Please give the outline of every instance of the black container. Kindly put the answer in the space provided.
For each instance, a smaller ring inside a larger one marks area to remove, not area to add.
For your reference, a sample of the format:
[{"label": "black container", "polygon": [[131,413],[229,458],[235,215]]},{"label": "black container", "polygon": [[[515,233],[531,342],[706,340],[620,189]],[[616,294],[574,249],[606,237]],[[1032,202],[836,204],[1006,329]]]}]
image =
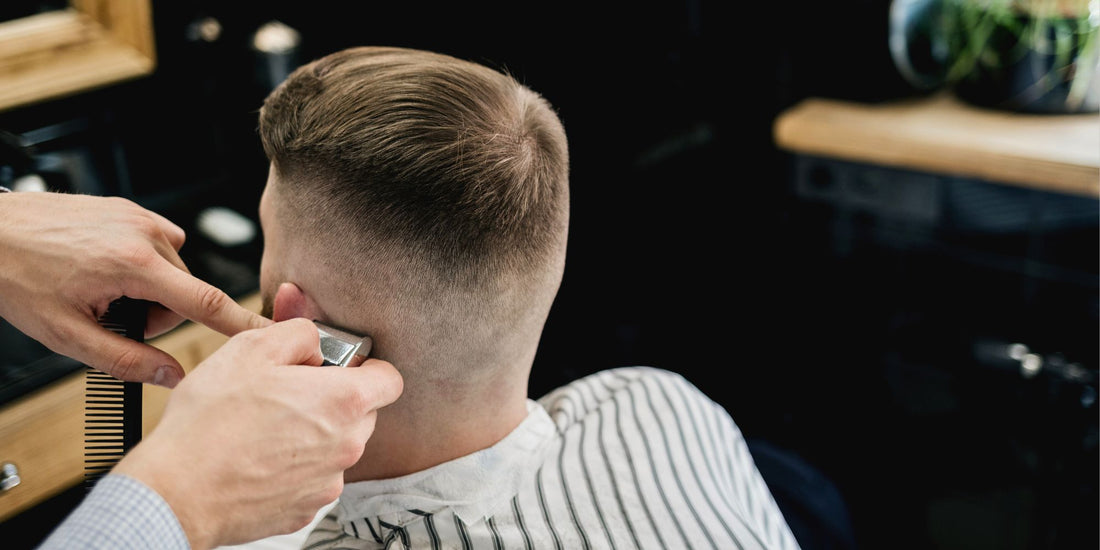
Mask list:
[{"label": "black container", "polygon": [[985,4],[974,0],[892,0],[890,15],[890,53],[900,74],[912,85],[921,90],[948,88],[959,98],[975,106],[1035,114],[1079,114],[1100,112],[1100,67],[1098,63],[1100,13],[1052,13],[1040,11],[1045,4],[1036,1],[1032,12],[1018,6]]},{"label": "black container", "polygon": [[[994,26],[985,48],[997,53],[999,63],[975,63],[971,72],[953,83],[953,92],[961,99],[975,105],[1020,112],[1056,114],[1095,113],[1100,105],[1100,89],[1098,85],[1096,58],[1080,57],[1083,53],[1080,47],[1085,41],[1074,36],[1066,41],[1071,45],[1059,54],[1046,48],[1042,51],[1021,42],[1020,37],[1006,26]],[[1043,33],[1052,50],[1056,40],[1056,28],[1069,29],[1079,26],[1073,19],[1057,19],[1049,22]],[[1028,28],[1036,23],[1028,17],[1022,16],[1014,21],[1021,28]],[[1074,75],[1083,76],[1078,90],[1074,90]],[[1084,67],[1091,62],[1093,67]]]}]

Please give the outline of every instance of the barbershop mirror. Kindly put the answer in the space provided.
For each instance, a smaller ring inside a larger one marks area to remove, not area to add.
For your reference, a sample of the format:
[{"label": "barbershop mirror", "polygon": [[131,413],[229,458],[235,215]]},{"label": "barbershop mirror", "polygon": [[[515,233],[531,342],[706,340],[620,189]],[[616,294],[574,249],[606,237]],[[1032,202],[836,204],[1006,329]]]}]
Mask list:
[{"label": "barbershop mirror", "polygon": [[10,16],[0,21],[0,111],[74,94],[150,74],[156,64],[152,23],[151,0],[37,0],[23,0],[6,6],[1,13]]}]

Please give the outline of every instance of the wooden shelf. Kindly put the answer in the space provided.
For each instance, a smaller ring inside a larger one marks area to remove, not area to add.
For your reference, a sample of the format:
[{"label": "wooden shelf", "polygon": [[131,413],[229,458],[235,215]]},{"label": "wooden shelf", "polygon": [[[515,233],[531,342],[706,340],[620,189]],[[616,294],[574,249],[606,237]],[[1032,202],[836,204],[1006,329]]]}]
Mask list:
[{"label": "wooden shelf", "polygon": [[1096,114],[1064,115],[1024,114],[982,109],[965,104],[946,91],[935,95],[878,104],[866,104],[819,98],[807,99],[777,116],[773,127],[774,139],[778,146],[791,152],[955,176],[967,177],[1055,192],[1100,198],[1100,117]]}]

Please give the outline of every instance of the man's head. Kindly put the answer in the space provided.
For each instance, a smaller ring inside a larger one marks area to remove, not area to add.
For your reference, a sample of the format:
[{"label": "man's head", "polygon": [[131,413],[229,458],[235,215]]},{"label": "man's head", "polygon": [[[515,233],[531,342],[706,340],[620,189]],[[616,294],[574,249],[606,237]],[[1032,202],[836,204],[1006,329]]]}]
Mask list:
[{"label": "man's head", "polygon": [[277,319],[304,315],[373,336],[376,356],[392,361],[412,385],[418,377],[435,380],[478,379],[530,361],[563,273],[568,221],[568,154],[565,133],[553,108],[540,96],[508,76],[484,66],[431,52],[387,47],[360,47],[334,53],[297,69],[263,102],[258,129],[271,167],[260,209],[266,242],[260,283],[267,315]]}]

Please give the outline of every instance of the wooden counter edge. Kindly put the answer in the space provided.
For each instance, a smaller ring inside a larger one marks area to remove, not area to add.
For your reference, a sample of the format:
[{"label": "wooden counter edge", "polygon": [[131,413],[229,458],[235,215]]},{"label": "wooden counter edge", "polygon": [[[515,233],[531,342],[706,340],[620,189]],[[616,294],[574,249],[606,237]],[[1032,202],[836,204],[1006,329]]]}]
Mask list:
[{"label": "wooden counter edge", "polygon": [[[884,127],[883,123],[894,120],[904,124],[906,116],[921,115],[920,109],[952,108],[962,112],[969,112],[941,96],[886,105],[865,105],[844,101],[815,98],[805,99],[779,115],[773,123],[773,137],[777,146],[791,152],[978,179],[1048,191],[1100,198],[1100,144],[1092,159],[1092,142],[1073,145],[1088,152],[1089,160],[1083,161],[1023,156],[991,147],[956,147],[939,142],[928,135],[907,136],[905,127]],[[1089,115],[1050,115],[1050,119],[1033,115],[1026,119],[1031,126],[1049,119],[1048,131],[1057,130],[1056,125],[1069,121],[1078,130],[1084,120],[1096,122],[1096,143],[1100,143],[1100,118],[1088,119]],[[1011,124],[1012,115],[994,116],[978,111],[978,119],[996,120],[999,125]],[[898,112],[889,110],[899,104]],[[944,134],[956,129],[945,129]]]}]

